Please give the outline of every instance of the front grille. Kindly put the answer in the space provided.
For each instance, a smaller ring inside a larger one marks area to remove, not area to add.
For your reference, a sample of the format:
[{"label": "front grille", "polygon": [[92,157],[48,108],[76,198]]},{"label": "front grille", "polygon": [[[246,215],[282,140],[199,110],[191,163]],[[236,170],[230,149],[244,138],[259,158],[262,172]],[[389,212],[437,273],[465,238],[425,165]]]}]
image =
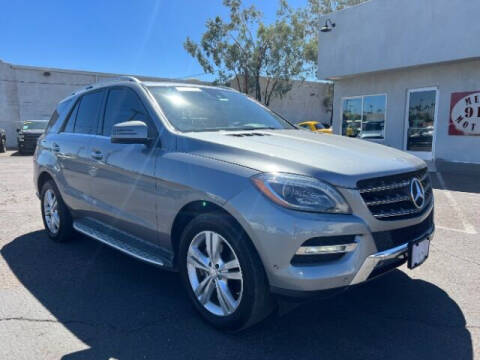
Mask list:
[{"label": "front grille", "polygon": [[[391,176],[362,180],[356,184],[364,201],[374,217],[379,220],[396,220],[412,218],[419,216],[428,209],[433,199],[433,195],[431,183],[427,168],[420,170]],[[417,208],[412,201],[410,193],[410,185],[413,178],[416,178],[420,180],[425,191],[425,200],[422,208]]]},{"label": "front grille", "polygon": [[376,232],[372,233],[373,238],[378,251],[382,251],[396,247],[418,238],[433,231],[434,224],[433,220],[434,212],[432,211],[425,220],[418,224],[411,226],[403,228],[388,231]]},{"label": "front grille", "polygon": [[27,142],[36,144],[38,139],[41,135],[42,134],[24,134],[24,140],[25,144]]}]

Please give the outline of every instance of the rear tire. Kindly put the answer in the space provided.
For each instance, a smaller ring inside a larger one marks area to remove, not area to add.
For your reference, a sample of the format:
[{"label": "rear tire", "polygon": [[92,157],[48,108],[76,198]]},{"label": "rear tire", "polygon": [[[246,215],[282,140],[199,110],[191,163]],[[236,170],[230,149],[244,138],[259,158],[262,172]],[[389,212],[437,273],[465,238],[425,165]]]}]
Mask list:
[{"label": "rear tire", "polygon": [[57,242],[65,242],[70,240],[74,231],[72,223],[72,218],[69,210],[63,201],[57,187],[52,180],[48,180],[42,187],[40,195],[41,203],[42,219],[48,236],[53,240]]},{"label": "rear tire", "polygon": [[[269,290],[267,278],[261,261],[252,243],[243,230],[229,216],[219,213],[197,215],[185,228],[181,237],[178,257],[180,274],[187,292],[196,309],[204,319],[212,325],[223,330],[237,331],[253,325],[268,316],[274,308],[274,302]],[[213,246],[208,251],[207,244],[221,244]]]},{"label": "rear tire", "polygon": [[6,144],[6,140],[5,138],[1,138],[0,143],[0,153],[5,153],[7,151]]}]

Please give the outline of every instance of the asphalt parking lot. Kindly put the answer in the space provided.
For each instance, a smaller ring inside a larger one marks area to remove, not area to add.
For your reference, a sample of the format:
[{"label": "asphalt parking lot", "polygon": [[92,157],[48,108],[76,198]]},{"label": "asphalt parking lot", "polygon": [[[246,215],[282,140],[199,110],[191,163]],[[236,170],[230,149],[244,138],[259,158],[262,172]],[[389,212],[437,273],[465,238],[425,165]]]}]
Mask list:
[{"label": "asphalt parking lot", "polygon": [[431,175],[435,185],[437,230],[428,262],[413,271],[403,267],[379,279],[347,291],[335,297],[302,304],[282,303],[280,310],[264,322],[239,334],[225,334],[212,329],[197,316],[181,288],[177,275],[137,261],[99,243],[79,235],[68,244],[52,243],[44,234],[39,205],[33,186],[31,156],[19,156],[11,151],[0,156],[0,359],[282,359],[480,359],[480,182],[478,178],[453,174]]}]

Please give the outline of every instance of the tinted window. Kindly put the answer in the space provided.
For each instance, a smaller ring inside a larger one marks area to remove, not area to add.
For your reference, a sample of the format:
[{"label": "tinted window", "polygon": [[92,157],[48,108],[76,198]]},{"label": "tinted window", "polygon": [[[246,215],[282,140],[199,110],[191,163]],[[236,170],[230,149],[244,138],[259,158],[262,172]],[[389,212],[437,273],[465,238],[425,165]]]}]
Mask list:
[{"label": "tinted window", "polygon": [[143,121],[149,125],[148,117],[143,105],[136,94],[132,90],[125,88],[112,88],[109,92],[105,113],[103,128],[103,136],[111,136],[112,128],[115,124],[127,121],[136,120]]},{"label": "tinted window", "polygon": [[48,123],[48,125],[46,131],[47,132],[49,132],[51,128],[55,125],[59,118],[59,114],[58,114],[57,110],[55,110],[52,115]]},{"label": "tinted window", "polygon": [[75,122],[74,131],[76,133],[90,134],[94,134],[97,132],[98,124],[98,117],[103,97],[103,91],[99,91],[97,92],[91,93],[84,95],[81,99],[76,118]]},{"label": "tinted window", "polygon": [[79,106],[80,101],[77,101],[77,102],[68,119],[67,118],[67,122],[63,130],[65,132],[72,133],[74,129],[74,127],[75,121]]}]

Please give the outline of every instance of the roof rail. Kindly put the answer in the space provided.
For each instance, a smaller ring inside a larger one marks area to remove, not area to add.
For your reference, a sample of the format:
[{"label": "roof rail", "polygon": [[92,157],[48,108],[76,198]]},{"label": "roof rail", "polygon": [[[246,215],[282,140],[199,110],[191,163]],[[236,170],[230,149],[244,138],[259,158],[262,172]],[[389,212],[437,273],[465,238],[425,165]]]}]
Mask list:
[{"label": "roof rail", "polygon": [[74,95],[78,93],[83,90],[88,90],[93,88],[97,85],[103,85],[106,83],[114,82],[119,81],[129,81],[138,83],[142,82],[137,78],[133,76],[122,75],[114,78],[108,78],[102,81],[87,85],[71,93],[73,94],[70,95]]},{"label": "roof rail", "polygon": [[[140,80],[137,78],[133,76],[127,75],[123,75],[116,78],[119,80],[126,80],[138,83],[140,83]],[[112,79],[113,82],[116,79]]]}]

